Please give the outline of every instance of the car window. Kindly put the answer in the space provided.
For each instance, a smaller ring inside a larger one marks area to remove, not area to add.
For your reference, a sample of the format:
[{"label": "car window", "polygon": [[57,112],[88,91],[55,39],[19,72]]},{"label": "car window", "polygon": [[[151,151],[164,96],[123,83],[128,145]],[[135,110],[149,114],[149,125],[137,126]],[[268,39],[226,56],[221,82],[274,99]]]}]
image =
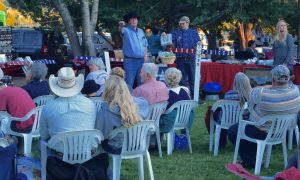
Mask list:
[{"label": "car window", "polygon": [[40,41],[39,40],[40,37],[38,32],[36,31],[31,31],[33,32],[27,31],[26,33],[26,30],[23,34],[23,43],[26,44],[39,44]]}]

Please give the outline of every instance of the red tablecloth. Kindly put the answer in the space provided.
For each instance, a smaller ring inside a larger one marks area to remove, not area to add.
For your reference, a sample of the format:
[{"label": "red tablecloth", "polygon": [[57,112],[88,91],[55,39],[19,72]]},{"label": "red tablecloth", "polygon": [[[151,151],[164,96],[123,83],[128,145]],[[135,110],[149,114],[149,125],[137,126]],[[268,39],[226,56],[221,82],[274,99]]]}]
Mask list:
[{"label": "red tablecloth", "polygon": [[[221,93],[225,93],[232,88],[233,83],[234,79],[236,73],[240,72],[244,72],[244,68],[247,67],[270,67],[268,66],[258,66],[254,64],[245,65],[239,64],[223,64],[208,62],[202,62],[201,65],[201,79],[200,88],[204,83],[209,82],[217,82],[221,84],[222,88],[222,89]],[[300,84],[300,66],[295,66],[294,68],[295,78],[294,83],[296,84]]]}]

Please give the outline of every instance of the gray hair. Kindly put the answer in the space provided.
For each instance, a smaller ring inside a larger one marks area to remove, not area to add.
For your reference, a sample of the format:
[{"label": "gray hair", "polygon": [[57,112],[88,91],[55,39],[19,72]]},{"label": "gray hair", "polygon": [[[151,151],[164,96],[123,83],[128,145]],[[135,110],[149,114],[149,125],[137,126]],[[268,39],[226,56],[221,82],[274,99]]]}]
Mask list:
[{"label": "gray hair", "polygon": [[43,63],[32,63],[29,68],[29,69],[28,73],[29,72],[31,76],[31,80],[43,80],[45,79],[48,72],[48,70],[47,66]]},{"label": "gray hair", "polygon": [[88,65],[93,65],[94,64],[99,67],[100,70],[105,70],[105,66],[102,60],[102,58],[94,58],[88,61]]},{"label": "gray hair", "polygon": [[244,105],[245,102],[249,101],[250,97],[250,93],[252,89],[249,78],[244,74],[245,73],[240,72],[235,75],[235,77],[233,86],[233,90],[237,91],[241,105]]},{"label": "gray hair", "polygon": [[156,78],[158,71],[158,67],[153,63],[144,63],[142,68],[145,73],[150,75],[151,77]]},{"label": "gray hair", "polygon": [[273,80],[278,84],[280,85],[284,85],[288,83],[290,79],[290,70],[284,65],[278,65],[273,68],[271,72]]},{"label": "gray hair", "polygon": [[176,68],[172,67],[173,68],[168,68],[165,72],[165,76],[166,84],[170,87],[174,87],[178,85],[181,80],[182,76],[182,75],[181,71]]}]

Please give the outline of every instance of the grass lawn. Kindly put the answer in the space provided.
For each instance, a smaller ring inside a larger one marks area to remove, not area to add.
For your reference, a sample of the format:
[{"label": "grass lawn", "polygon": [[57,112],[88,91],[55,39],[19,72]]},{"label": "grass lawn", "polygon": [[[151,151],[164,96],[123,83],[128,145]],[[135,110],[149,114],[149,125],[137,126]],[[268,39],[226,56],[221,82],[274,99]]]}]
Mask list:
[{"label": "grass lawn", "polygon": [[[199,106],[195,115],[194,123],[191,132],[192,149],[194,153],[190,154],[188,150],[182,151],[175,150],[171,156],[166,155],[167,147],[166,142],[162,142],[163,157],[159,158],[158,152],[150,152],[155,179],[164,180],[183,180],[222,179],[222,180],[227,179],[229,180],[240,179],[239,177],[227,171],[225,167],[225,163],[232,163],[234,150],[233,145],[229,142],[225,149],[219,149],[219,153],[217,157],[213,157],[213,152],[209,152],[208,148],[209,146],[209,136],[204,123],[204,118],[208,104],[212,104],[212,102],[207,102],[204,104]],[[272,151],[270,166],[269,169],[262,168],[261,175],[266,176],[270,176],[279,171],[283,171],[283,158],[281,144]],[[131,180],[138,179],[137,160],[122,160],[121,180]],[[145,179],[149,179],[146,163],[144,164]],[[249,169],[250,173],[254,174],[254,169]],[[288,151],[289,155],[291,155],[292,151]],[[296,148],[295,143],[292,148]],[[110,164],[111,168],[112,164]]]}]

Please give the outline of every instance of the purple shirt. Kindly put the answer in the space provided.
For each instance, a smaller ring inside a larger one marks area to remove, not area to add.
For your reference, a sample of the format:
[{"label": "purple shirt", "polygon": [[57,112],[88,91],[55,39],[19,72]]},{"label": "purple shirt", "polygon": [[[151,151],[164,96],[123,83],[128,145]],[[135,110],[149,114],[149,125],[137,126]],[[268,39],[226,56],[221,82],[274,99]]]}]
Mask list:
[{"label": "purple shirt", "polygon": [[139,86],[132,91],[132,95],[136,97],[142,97],[146,99],[149,103],[150,104],[152,104],[163,101],[167,101],[169,98],[169,93],[168,89],[164,83],[156,80],[154,79],[145,82],[140,86]]}]

